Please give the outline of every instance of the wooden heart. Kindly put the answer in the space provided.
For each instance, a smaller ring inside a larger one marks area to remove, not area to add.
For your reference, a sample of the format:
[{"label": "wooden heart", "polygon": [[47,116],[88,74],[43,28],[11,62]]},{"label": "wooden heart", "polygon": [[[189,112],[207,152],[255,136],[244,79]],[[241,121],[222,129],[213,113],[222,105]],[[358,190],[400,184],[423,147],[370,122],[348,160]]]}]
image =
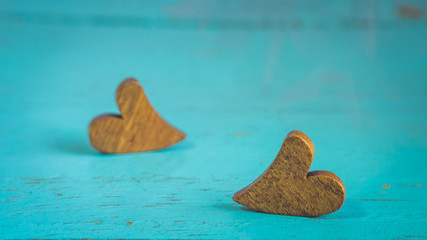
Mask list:
[{"label": "wooden heart", "polygon": [[331,213],[338,210],[344,204],[345,194],[345,188],[343,183],[334,173],[327,171],[316,171],[308,172],[313,160],[315,150],[312,141],[303,133],[299,131],[292,131],[286,137],[278,154],[273,162],[262,175],[249,185],[234,194],[233,200],[243,205],[256,210],[267,213],[286,215],[312,217]]},{"label": "wooden heart", "polygon": [[104,153],[119,153],[142,152],[164,149],[184,139],[185,134],[167,123],[153,108],[147,98],[141,85],[134,78],[130,78],[123,81],[116,90],[116,99],[121,115],[109,114],[100,115],[92,120],[89,127],[89,135],[91,143],[93,147]]}]

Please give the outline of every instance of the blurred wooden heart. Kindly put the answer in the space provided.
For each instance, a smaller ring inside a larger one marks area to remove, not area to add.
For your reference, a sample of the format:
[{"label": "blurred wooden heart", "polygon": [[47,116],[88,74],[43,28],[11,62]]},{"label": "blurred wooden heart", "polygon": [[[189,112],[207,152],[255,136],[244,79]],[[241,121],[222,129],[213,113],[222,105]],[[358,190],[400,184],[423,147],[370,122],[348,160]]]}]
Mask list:
[{"label": "blurred wooden heart", "polygon": [[91,143],[93,147],[104,153],[119,153],[142,152],[164,149],[184,139],[185,134],[167,123],[153,108],[147,98],[141,85],[134,78],[130,78],[123,81],[116,90],[116,99],[121,115],[109,114],[100,115],[92,120],[89,127],[89,135]]},{"label": "blurred wooden heart", "polygon": [[267,213],[286,215],[312,217],[331,213],[338,210],[343,204],[345,199],[345,188],[343,183],[334,173],[327,171],[316,171],[308,172],[314,156],[314,146],[310,139],[303,133],[299,131],[292,131],[286,137],[278,154],[273,162],[264,173],[248,186],[237,192],[233,195],[233,200],[243,205],[256,210]]}]

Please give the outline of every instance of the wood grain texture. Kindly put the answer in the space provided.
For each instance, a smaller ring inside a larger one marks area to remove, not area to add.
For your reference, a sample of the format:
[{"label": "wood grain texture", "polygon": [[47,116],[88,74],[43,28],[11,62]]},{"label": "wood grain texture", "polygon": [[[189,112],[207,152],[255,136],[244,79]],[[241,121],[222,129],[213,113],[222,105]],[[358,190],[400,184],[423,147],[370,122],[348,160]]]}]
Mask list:
[{"label": "wood grain texture", "polygon": [[338,210],[343,205],[345,197],[345,188],[343,183],[334,173],[327,171],[316,171],[308,172],[312,162],[315,152],[313,143],[305,134],[299,131],[292,131],[286,137],[278,154],[273,162],[264,173],[248,186],[237,192],[233,195],[233,200],[248,207],[262,212],[275,214],[310,217],[328,214]]},{"label": "wood grain texture", "polygon": [[100,115],[92,120],[89,127],[89,133],[90,141],[93,147],[104,153],[125,153],[150,151],[164,149],[184,139],[186,135],[182,132],[169,124],[157,113],[148,100],[141,85],[134,78],[128,78],[121,83],[117,89],[116,94],[116,99],[121,115],[109,114]]}]

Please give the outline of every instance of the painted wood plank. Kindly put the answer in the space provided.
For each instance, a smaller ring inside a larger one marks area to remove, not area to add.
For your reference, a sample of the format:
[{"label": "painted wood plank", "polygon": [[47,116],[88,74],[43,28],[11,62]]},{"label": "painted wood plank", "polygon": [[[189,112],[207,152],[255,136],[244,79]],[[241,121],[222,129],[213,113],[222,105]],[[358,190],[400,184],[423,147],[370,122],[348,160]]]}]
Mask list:
[{"label": "painted wood plank", "polygon": [[[2,1],[0,7],[0,179],[0,238],[113,238],[310,238],[331,239],[390,238],[409,239],[427,237],[427,178],[425,173],[427,149],[427,80],[427,30],[424,16],[406,8],[427,10],[424,1],[403,5],[391,2],[362,5],[357,1],[342,2],[281,4],[277,2],[221,5],[211,0],[202,5],[188,1],[173,1],[139,4],[135,2],[120,3],[116,1],[82,1],[70,3],[23,1]],[[347,189],[345,205],[335,213],[317,218],[288,217],[253,212],[233,202],[232,195],[262,173],[274,158],[286,134],[295,128],[309,135],[316,147],[316,155],[311,170],[327,169],[339,175]],[[187,134],[188,138],[172,148],[159,152],[109,156],[100,154],[90,146],[87,131],[90,120],[99,113],[118,111],[112,96],[119,82],[127,76],[136,77],[144,87],[147,96],[159,112]]]}]

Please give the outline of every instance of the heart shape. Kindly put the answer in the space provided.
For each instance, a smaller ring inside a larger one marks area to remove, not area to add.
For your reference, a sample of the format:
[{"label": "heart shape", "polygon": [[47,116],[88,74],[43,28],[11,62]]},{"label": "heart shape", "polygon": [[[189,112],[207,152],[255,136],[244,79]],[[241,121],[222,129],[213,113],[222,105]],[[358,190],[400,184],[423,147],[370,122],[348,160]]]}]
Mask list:
[{"label": "heart shape", "polygon": [[142,152],[164,149],[184,139],[185,134],[167,123],[154,109],[148,100],[141,85],[134,78],[128,78],[121,83],[116,91],[116,99],[121,115],[111,114],[100,115],[92,120],[89,127],[89,135],[91,143],[93,147],[104,153],[119,153]]},{"label": "heart shape", "polygon": [[256,180],[246,187],[234,194],[233,200],[245,206],[262,212],[275,214],[286,215],[312,217],[328,214],[338,210],[343,205],[345,198],[345,188],[343,183],[334,173],[327,171],[316,171],[308,172],[313,160],[315,150],[312,141],[303,133],[299,131],[292,131],[287,135],[277,156],[270,166]]}]

